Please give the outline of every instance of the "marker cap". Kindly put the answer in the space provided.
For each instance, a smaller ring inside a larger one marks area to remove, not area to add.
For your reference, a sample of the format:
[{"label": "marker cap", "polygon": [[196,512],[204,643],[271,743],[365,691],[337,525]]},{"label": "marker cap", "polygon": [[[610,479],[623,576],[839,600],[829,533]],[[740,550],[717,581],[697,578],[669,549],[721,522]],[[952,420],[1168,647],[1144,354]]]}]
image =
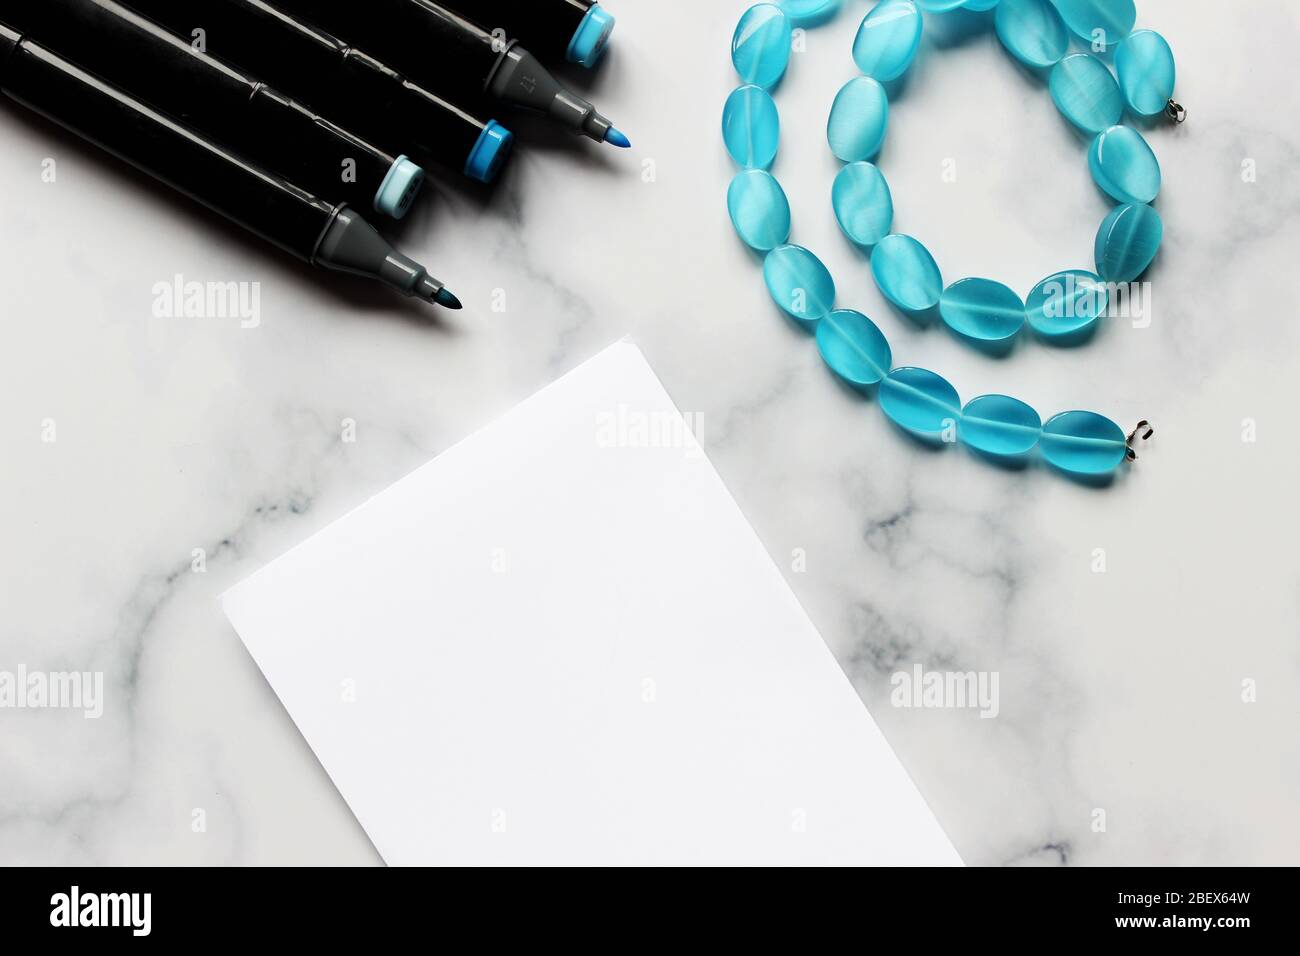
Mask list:
[{"label": "marker cap", "polygon": [[513,146],[513,136],[512,132],[492,119],[482,131],[465,164],[464,175],[488,184],[494,180]]},{"label": "marker cap", "polygon": [[597,4],[591,7],[581,22],[571,41],[567,51],[567,60],[590,69],[598,62],[605,50],[607,43],[615,25],[615,18]]},{"label": "marker cap", "polygon": [[410,209],[424,182],[425,174],[422,168],[405,156],[401,156],[392,165],[380,186],[374,201],[374,207],[377,212],[395,219],[402,219]]}]

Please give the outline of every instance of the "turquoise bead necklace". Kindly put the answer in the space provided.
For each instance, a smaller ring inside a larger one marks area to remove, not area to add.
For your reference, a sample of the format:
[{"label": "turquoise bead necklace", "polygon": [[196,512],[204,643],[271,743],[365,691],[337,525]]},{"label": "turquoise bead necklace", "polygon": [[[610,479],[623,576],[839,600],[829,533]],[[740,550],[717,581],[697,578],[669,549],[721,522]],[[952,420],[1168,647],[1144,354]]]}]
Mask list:
[{"label": "turquoise bead necklace", "polygon": [[[1161,187],[1159,162],[1139,131],[1120,123],[1126,109],[1139,118],[1164,114],[1180,124],[1187,114],[1174,100],[1175,62],[1167,41],[1151,30],[1135,30],[1134,0],[881,0],[865,16],[851,51],[860,72],[834,98],[827,126],[827,144],[844,165],[832,185],[832,207],[846,239],[870,254],[871,273],[880,292],[902,313],[921,318],[936,312],[960,339],[994,350],[1012,342],[1026,324],[1048,344],[1076,344],[1088,337],[1109,307],[1110,287],[1137,280],[1153,261],[1163,236],[1163,223],[1151,204]],[[1092,138],[1087,161],[1096,184],[1117,203],[1098,230],[1094,251],[1096,271],[1066,270],[1043,279],[1024,300],[1006,285],[984,278],[964,278],[945,287],[939,267],[925,246],[911,236],[891,232],[894,211],[891,191],[874,160],[885,139],[890,102],[884,85],[906,74],[920,45],[923,15],[959,9],[992,13],[995,30],[1006,51],[1032,71],[1046,75],[1050,95],[1065,119]],[[882,331],[861,312],[835,308],[835,281],[819,258],[789,241],[792,214],[784,190],[769,171],[779,147],[780,118],[770,92],[788,68],[794,26],[815,26],[836,14],[842,0],[778,0],[746,9],[733,36],[732,59],[743,84],[729,95],[723,113],[723,143],[741,169],[728,188],[728,210],[740,240],[765,255],[762,274],[775,302],[791,319],[812,333],[826,364],[852,387],[875,391],[881,409],[898,427],[927,442],[961,441],[995,461],[1022,462],[1037,451],[1054,468],[1080,479],[1106,478],[1125,461],[1136,460],[1133,444],[1154,434],[1145,420],[1127,435],[1113,421],[1089,411],[1066,411],[1044,422],[1031,406],[1005,395],[983,395],[964,404],[948,381],[924,368],[894,367],[891,349]],[[1072,36],[1095,52],[1068,54]],[[1099,54],[1113,55],[1118,80]]]}]

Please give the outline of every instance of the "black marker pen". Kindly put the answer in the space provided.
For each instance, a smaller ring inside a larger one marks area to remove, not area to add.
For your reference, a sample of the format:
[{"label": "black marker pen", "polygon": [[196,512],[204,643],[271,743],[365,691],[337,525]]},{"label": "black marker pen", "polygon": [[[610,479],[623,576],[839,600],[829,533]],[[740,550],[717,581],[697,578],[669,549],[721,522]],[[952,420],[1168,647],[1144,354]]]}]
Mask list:
[{"label": "black marker pen", "polygon": [[409,152],[424,164],[440,164],[482,182],[492,182],[509,154],[514,136],[496,120],[482,119],[418,86],[369,55],[261,0],[125,0],[126,5],[184,38],[202,36],[208,53],[323,113],[339,120],[371,141],[395,153]]},{"label": "black marker pen", "polygon": [[408,210],[425,177],[420,167],[405,157],[394,157],[206,53],[114,0],[3,0],[0,9],[11,25],[36,42],[93,73],[132,96],[228,146],[255,163],[283,175],[329,201],[343,202],[399,218]]},{"label": "black marker pen", "polygon": [[497,38],[481,26],[429,0],[367,0],[355,3],[322,3],[317,0],[273,0],[275,5],[367,50],[425,87],[458,102],[473,102],[486,95],[514,105],[540,110],[556,121],[595,140],[626,148],[631,142],[588,102],[567,89],[530,53],[513,40]]},{"label": "black marker pen", "polygon": [[149,107],[29,39],[8,25],[0,22],[0,92],[42,114],[296,256],[320,267],[374,278],[409,296],[414,296],[454,309],[461,303],[421,266],[395,250],[375,229],[349,207],[332,205],[306,192],[277,175],[265,171],[165,115]]},{"label": "black marker pen", "polygon": [[588,68],[593,67],[602,56],[615,25],[615,18],[594,0],[439,0],[442,5],[476,22],[491,32],[502,30],[506,36],[520,39],[541,58],[564,59]]}]

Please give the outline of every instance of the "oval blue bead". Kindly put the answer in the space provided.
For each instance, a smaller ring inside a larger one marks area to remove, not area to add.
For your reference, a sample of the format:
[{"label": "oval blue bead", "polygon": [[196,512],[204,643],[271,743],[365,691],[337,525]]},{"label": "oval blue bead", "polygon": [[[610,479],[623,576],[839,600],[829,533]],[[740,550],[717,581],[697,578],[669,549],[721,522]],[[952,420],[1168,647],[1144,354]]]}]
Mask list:
[{"label": "oval blue bead", "polygon": [[742,15],[733,37],[732,50],[733,63],[742,80],[769,90],[778,83],[786,71],[791,53],[792,31],[790,20],[780,8],[770,3],[763,3],[750,8]]},{"label": "oval blue bead", "polygon": [[1031,68],[1041,69],[1053,66],[1065,56],[1069,45],[1068,31],[1055,6],[1048,0],[1002,0],[995,12],[995,29],[1002,44],[1015,58]]},{"label": "oval blue bead", "polygon": [[1133,0],[1054,0],[1066,24],[1072,32],[1090,48],[1110,51],[1130,35],[1136,20],[1136,8]]},{"label": "oval blue bead", "polygon": [[835,288],[833,278],[822,262],[807,249],[794,245],[783,245],[769,252],[765,259],[763,268],[766,285],[775,303],[795,320],[810,328],[832,310],[835,296]]},{"label": "oval blue bead", "polygon": [[1109,302],[1108,288],[1096,274],[1080,270],[1072,270],[1053,274],[1037,284],[1026,299],[1026,315],[1028,323],[1035,332],[1049,340],[1064,342],[1083,338],[1107,310]]},{"label": "oval blue bead", "polygon": [[865,387],[878,383],[888,374],[892,364],[892,352],[883,332],[868,318],[859,312],[848,310],[838,310],[830,313],[818,325],[816,339],[819,350],[827,365],[844,380],[857,387]]},{"label": "oval blue bead", "polygon": [[1110,474],[1126,459],[1127,449],[1124,432],[1113,422],[1098,414],[1085,411],[1070,411],[1054,416],[1043,427],[1040,443],[1044,458],[1056,467],[1073,474],[1083,476],[1098,476]]},{"label": "oval blue bead", "polygon": [[765,169],[770,167],[778,151],[780,136],[780,119],[775,102],[767,91],[756,85],[747,85],[734,90],[727,99],[723,112],[722,131],[725,145],[733,160],[742,167]]},{"label": "oval blue bead", "polygon": [[841,5],[842,0],[775,0],[781,8],[789,17],[795,25],[804,26],[818,25],[828,19],[837,12]]},{"label": "oval blue bead", "polygon": [[894,80],[906,72],[913,60],[920,43],[922,32],[922,17],[913,0],[884,0],[866,15],[861,24],[853,45],[852,56],[863,74],[883,82]]},{"label": "oval blue bead", "polygon": [[981,278],[967,278],[954,283],[944,290],[940,299],[940,315],[948,326],[961,335],[972,339],[989,342],[1003,341],[1017,334],[1025,323],[1025,306],[1017,293],[1001,283]]},{"label": "oval blue bead", "polygon": [[1149,267],[1158,250],[1163,236],[1163,225],[1160,216],[1151,206],[1143,204],[1118,205],[1106,218],[1099,229],[1095,245],[1097,273],[1108,282],[1129,282],[1135,280]]},{"label": "oval blue bead", "polygon": [[1150,30],[1139,30],[1130,35],[1119,47],[1116,53],[1116,66],[1123,95],[1130,109],[1137,115],[1148,117],[1162,113],[1175,92],[1176,68],[1173,54],[1167,42],[1161,35]]},{"label": "oval blue bead", "polygon": [[1128,126],[1118,125],[1111,127],[1096,137],[1089,151],[1089,165],[1093,178],[1099,187],[1118,202],[1140,204],[1152,202],[1159,193],[1161,182],[1160,167],[1154,153],[1140,133]]},{"label": "oval blue bead", "polygon": [[865,162],[847,164],[836,177],[832,190],[832,203],[839,226],[851,241],[862,246],[873,246],[888,234],[892,225],[893,207],[891,192],[883,175],[875,165]]},{"label": "oval blue bead", "polygon": [[888,115],[888,98],[881,84],[870,77],[861,76],[849,81],[837,94],[832,105],[827,127],[827,139],[833,154],[846,163],[870,159],[878,154],[885,137]]},{"label": "oval blue bead", "polygon": [[761,170],[744,170],[737,174],[728,190],[728,210],[737,233],[746,244],[759,251],[770,251],[788,240],[791,227],[791,212],[787,197],[777,180],[768,172]]},{"label": "oval blue bead", "polygon": [[971,447],[990,455],[1011,458],[1025,455],[1038,444],[1042,426],[1041,418],[1033,408],[1023,402],[1008,396],[993,394],[972,399],[963,409],[958,428],[959,437]]},{"label": "oval blue bead", "polygon": [[874,279],[882,294],[894,304],[907,312],[923,312],[937,305],[943,292],[943,283],[940,269],[927,249],[912,237],[901,234],[891,234],[880,240],[871,254],[871,266]]},{"label": "oval blue bead", "polygon": [[934,373],[920,368],[904,367],[891,371],[880,384],[878,398],[882,411],[899,426],[912,433],[927,437],[938,436],[956,424],[961,416],[961,403],[957,392],[946,380]]},{"label": "oval blue bead", "polygon": [[1103,132],[1119,122],[1123,114],[1123,101],[1118,84],[1106,64],[1092,54],[1076,54],[1066,57],[1056,64],[1051,73],[1049,83],[1050,93],[1060,112],[1073,124],[1085,132],[1095,134]]}]

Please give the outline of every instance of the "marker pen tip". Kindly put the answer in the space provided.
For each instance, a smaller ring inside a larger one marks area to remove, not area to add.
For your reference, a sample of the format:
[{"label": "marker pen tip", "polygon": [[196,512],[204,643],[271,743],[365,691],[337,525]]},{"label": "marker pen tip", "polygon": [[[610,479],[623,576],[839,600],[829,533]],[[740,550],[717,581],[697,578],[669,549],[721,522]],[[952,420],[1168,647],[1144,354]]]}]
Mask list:
[{"label": "marker pen tip", "polygon": [[456,310],[461,310],[463,306],[460,300],[449,290],[443,287],[436,295],[434,301],[438,304],[449,309]]},{"label": "marker pen tip", "polygon": [[626,135],[616,128],[611,126],[606,133],[606,141],[619,148],[627,149],[631,147],[631,142]]}]

